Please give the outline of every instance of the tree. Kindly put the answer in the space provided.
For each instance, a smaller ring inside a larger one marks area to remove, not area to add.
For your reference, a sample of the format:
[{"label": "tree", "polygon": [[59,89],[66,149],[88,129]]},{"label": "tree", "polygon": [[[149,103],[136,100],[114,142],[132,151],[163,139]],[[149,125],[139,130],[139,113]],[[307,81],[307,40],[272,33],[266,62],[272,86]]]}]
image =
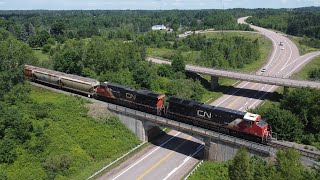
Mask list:
[{"label": "tree", "polygon": [[5,139],[0,139],[0,163],[13,163],[15,160],[17,156],[16,151],[16,142],[15,144],[14,140],[7,138],[3,138]]},{"label": "tree", "polygon": [[296,89],[288,93],[281,102],[281,107],[290,111],[301,119],[303,123],[307,128],[315,130],[316,132],[320,132],[320,126],[319,128],[320,122],[320,106],[318,102],[319,102],[320,98],[320,93],[319,91],[307,88],[303,88],[305,89]]},{"label": "tree", "polygon": [[[38,61],[37,60],[32,51],[30,47],[29,47],[24,43],[22,43],[10,36],[6,38],[8,39],[3,40],[0,44],[0,100],[2,99],[3,95],[11,89],[15,85],[19,83],[23,82],[24,77],[23,76],[23,68],[24,64],[34,64]],[[6,32],[4,32],[5,36],[1,36],[2,32],[0,32],[0,37],[6,37]]]},{"label": "tree", "polygon": [[53,57],[54,63],[54,67],[56,70],[72,74],[76,74],[80,75],[82,73],[84,57],[84,50],[85,46],[84,45],[81,41],[69,40],[64,45],[62,50],[56,53]]},{"label": "tree", "polygon": [[50,33],[53,35],[63,35],[66,28],[66,26],[63,22],[59,21],[57,22],[55,22],[51,27]]},{"label": "tree", "polygon": [[133,77],[137,84],[138,84],[142,87],[150,90],[154,90],[158,88],[156,77],[157,77],[157,73],[156,70],[153,69],[149,63],[144,61],[140,61],[136,66],[134,70],[133,71]]},{"label": "tree", "polygon": [[181,53],[179,53],[173,57],[173,59],[172,64],[171,64],[174,71],[177,72],[184,72],[185,70],[185,61],[184,61],[182,56]]},{"label": "tree", "polygon": [[289,150],[279,150],[276,155],[277,159],[275,166],[278,174],[282,179],[288,179],[286,178],[290,177],[290,179],[295,179],[300,180],[298,179],[303,179],[303,174],[302,174],[304,170],[303,166],[300,161],[300,156],[298,152],[296,150],[292,149],[287,149]]},{"label": "tree", "polygon": [[231,165],[229,167],[229,176],[231,180],[252,180],[253,178],[253,173],[252,168],[253,168],[250,164],[250,159],[246,149],[242,148],[240,148],[232,161]]},{"label": "tree", "polygon": [[298,117],[291,113],[290,111],[281,109],[279,107],[275,106],[270,106],[272,107],[263,108],[259,108],[257,109],[257,113],[262,115],[266,120],[272,128],[273,132],[277,132],[278,138],[291,141],[298,140],[301,138],[304,126],[298,118]]}]

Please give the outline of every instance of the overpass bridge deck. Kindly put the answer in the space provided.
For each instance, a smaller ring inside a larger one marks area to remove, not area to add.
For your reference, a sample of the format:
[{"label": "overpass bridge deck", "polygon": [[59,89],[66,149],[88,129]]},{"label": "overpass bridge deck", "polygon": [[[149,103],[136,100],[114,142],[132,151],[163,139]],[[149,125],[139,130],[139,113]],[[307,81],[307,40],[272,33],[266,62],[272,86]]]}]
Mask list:
[{"label": "overpass bridge deck", "polygon": [[[282,77],[265,76],[263,75],[248,74],[223,70],[216,69],[197,66],[195,65],[191,65],[187,64],[185,69],[187,71],[196,73],[209,75],[213,77],[222,77],[244,81],[274,85],[281,86],[299,88],[308,87],[316,89],[320,89],[320,82],[314,81],[307,81],[290,79]],[[154,63],[161,64],[171,64],[171,62],[167,60],[164,60],[156,58],[148,57],[147,60]]]}]

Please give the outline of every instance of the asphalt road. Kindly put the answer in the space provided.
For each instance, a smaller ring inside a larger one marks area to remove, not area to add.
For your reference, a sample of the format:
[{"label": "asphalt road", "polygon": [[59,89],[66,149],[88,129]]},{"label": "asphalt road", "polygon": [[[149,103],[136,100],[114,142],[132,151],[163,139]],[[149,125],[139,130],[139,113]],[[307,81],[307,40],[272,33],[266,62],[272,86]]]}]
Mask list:
[{"label": "asphalt road", "polygon": [[191,136],[173,130],[166,135],[160,138],[150,146],[137,154],[123,163],[118,167],[110,171],[99,178],[100,179],[124,180],[133,179],[148,179],[159,180],[157,179],[170,180],[181,179],[185,174],[187,172],[197,163],[199,159],[203,157],[203,143]]},{"label": "asphalt road", "polygon": [[[261,75],[281,77],[287,78],[295,72],[299,70],[311,60],[316,56],[320,55],[320,52],[315,52],[300,56],[299,51],[296,45],[288,38],[283,34],[277,33],[273,31],[262,28],[256,26],[250,25],[254,29],[258,31],[267,37],[272,40],[273,46],[273,50],[268,61],[256,74]],[[216,106],[221,106],[232,109],[245,111],[247,109],[253,108],[257,107],[260,103],[262,103],[266,96],[267,95],[273,92],[277,89],[277,86],[256,83],[246,82],[241,82],[233,88],[230,88],[224,95],[214,102],[210,104]],[[246,23],[243,21],[247,18],[246,17],[238,19],[238,23]],[[266,69],[265,72],[261,72],[262,68]],[[283,46],[280,46],[280,42],[283,42]]]},{"label": "asphalt road", "polygon": [[[180,133],[176,131],[172,131],[167,135],[157,140],[154,145],[150,146],[120,165],[120,166],[103,175],[100,179],[124,180],[129,179],[150,179],[154,180],[163,179],[181,179],[203,156],[203,146],[202,142],[188,135]],[[320,52],[312,53],[305,55],[301,57],[295,44],[283,35],[272,31],[254,26],[250,26],[260,32],[272,40],[274,48],[267,63],[262,68],[267,69],[263,74],[260,69],[256,74],[271,75],[281,77],[289,77],[292,73],[297,71],[307,63],[315,56],[320,55]],[[237,86],[231,88],[220,98],[212,104],[239,110],[245,110],[248,108],[253,108],[260,104],[266,95],[272,92],[277,88],[276,86],[247,82],[239,82]],[[284,42],[283,51],[279,45],[280,42]],[[240,18],[238,22],[243,23],[245,18]]]}]

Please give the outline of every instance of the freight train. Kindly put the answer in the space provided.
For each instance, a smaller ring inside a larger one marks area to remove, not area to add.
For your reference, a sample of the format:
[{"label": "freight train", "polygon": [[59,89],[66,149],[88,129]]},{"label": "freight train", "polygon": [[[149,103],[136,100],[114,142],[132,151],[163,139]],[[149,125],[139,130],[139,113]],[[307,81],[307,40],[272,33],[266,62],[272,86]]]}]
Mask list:
[{"label": "freight train", "polygon": [[260,115],[219,107],[210,106],[199,102],[173,97],[174,96],[168,97],[163,94],[156,93],[146,90],[136,90],[128,87],[113,83],[105,82],[100,82],[94,79],[64,73],[47,69],[37,67],[29,65],[25,65],[24,72],[25,77],[33,81],[65,90],[72,91],[86,95],[90,97],[122,106],[171,119],[188,124],[227,134],[249,140],[265,144],[267,144],[271,141],[272,135],[272,129],[266,122],[262,120]]}]

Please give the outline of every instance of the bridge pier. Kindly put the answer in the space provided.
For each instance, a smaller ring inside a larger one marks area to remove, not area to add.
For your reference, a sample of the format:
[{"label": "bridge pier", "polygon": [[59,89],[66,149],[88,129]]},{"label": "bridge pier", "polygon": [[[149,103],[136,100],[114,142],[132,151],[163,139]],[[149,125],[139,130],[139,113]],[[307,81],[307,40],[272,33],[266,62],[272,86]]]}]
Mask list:
[{"label": "bridge pier", "polygon": [[219,85],[219,77],[217,76],[211,76],[211,90],[212,90],[216,89]]},{"label": "bridge pier", "polygon": [[289,87],[288,86],[284,86],[283,94],[284,96],[288,94],[287,93],[289,92]]}]

